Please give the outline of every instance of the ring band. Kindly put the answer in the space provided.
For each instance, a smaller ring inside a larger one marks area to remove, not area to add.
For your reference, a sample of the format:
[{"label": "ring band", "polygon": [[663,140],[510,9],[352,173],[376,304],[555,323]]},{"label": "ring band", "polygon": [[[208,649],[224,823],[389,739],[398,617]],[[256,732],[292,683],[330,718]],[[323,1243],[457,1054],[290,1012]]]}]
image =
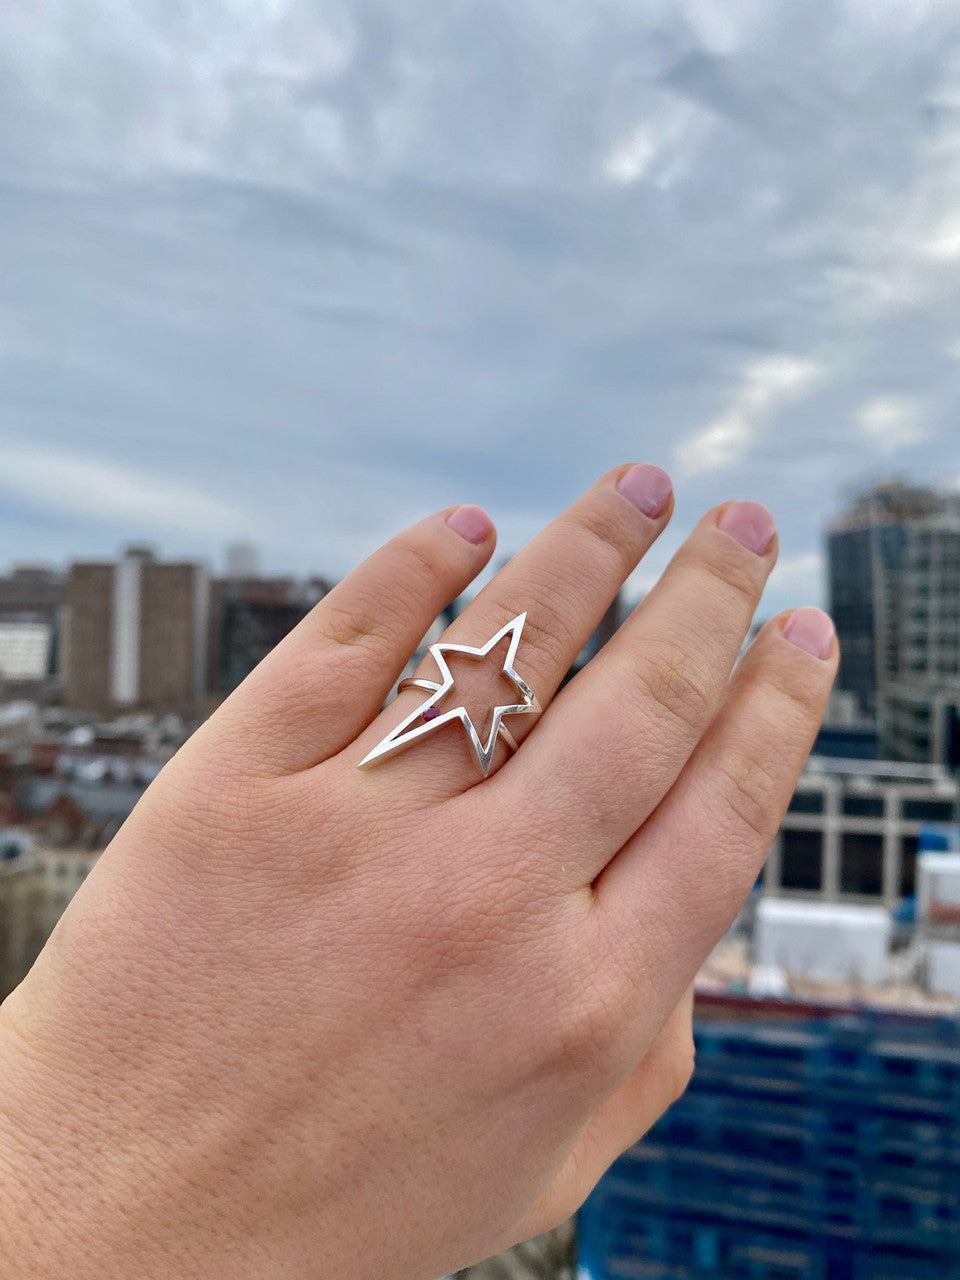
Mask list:
[{"label": "ring band", "polygon": [[398,693],[413,687],[433,692],[437,692],[441,687],[440,683],[419,678],[409,677],[399,681],[397,688]]},{"label": "ring band", "polygon": [[[505,625],[482,648],[438,642],[429,646],[429,652],[436,662],[441,674],[440,682],[411,677],[399,681],[398,692],[408,688],[418,688],[431,695],[381,740],[358,764],[361,769],[370,768],[400,751],[446,723],[456,719],[462,724],[476,764],[483,778],[489,775],[497,740],[502,740],[512,753],[519,749],[515,738],[503,724],[503,716],[541,711],[537,697],[515,669],[514,662],[527,613],[522,613]],[[444,655],[452,652],[474,659],[483,659],[507,636],[509,642],[501,673],[512,683],[518,694],[513,704],[494,706],[491,726],[486,742],[482,741],[464,705],[441,712],[436,704],[454,687],[454,679]]]}]

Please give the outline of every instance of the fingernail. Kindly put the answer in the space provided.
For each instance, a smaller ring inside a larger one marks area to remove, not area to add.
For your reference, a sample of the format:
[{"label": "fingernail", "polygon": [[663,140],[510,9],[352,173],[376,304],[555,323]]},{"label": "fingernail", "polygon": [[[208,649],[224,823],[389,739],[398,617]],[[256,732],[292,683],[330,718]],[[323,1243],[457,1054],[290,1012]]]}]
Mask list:
[{"label": "fingernail", "polygon": [[666,472],[657,466],[649,464],[636,464],[623,475],[616,489],[646,515],[651,518],[656,518],[664,511],[672,492],[672,483]]},{"label": "fingernail", "polygon": [[832,653],[835,630],[833,621],[827,613],[815,607],[801,607],[793,612],[784,629],[784,637],[798,647],[821,659],[827,659]]},{"label": "fingernail", "polygon": [[493,528],[491,519],[481,507],[473,505],[464,505],[455,509],[447,519],[445,523],[466,540],[474,544],[481,544]]},{"label": "fingernail", "polygon": [[726,532],[751,551],[759,555],[764,555],[769,548],[775,532],[775,521],[770,512],[760,504],[752,501],[732,502],[727,508],[719,522],[718,527]]}]

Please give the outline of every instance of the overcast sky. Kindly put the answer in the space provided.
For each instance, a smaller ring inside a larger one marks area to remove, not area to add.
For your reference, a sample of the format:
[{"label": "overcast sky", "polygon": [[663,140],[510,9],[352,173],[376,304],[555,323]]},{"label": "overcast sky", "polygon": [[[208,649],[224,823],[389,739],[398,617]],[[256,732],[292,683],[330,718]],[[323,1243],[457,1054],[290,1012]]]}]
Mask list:
[{"label": "overcast sky", "polygon": [[678,496],[674,526],[630,584],[638,595],[706,506],[733,496],[766,500],[779,519],[783,556],[762,611],[821,600],[821,530],[847,487],[890,472],[956,485],[960,476],[960,10],[954,0],[818,0],[776,6],[765,0],[330,0],[5,0],[0,30],[0,564],[111,555],[133,538],[217,565],[232,538],[254,539],[269,570],[341,574],[403,524],[447,503],[481,502],[497,520],[502,553],[514,550],[604,469],[620,461],[653,460],[672,471]]}]

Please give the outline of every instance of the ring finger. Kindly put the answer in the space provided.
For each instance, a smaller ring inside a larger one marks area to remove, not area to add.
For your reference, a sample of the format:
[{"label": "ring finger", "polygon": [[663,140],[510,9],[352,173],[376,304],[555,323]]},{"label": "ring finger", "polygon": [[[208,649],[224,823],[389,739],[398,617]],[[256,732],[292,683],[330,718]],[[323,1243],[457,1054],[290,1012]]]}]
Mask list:
[{"label": "ring finger", "polygon": [[672,560],[657,584],[601,653],[566,687],[533,739],[536,751],[522,753],[515,770],[497,782],[509,809],[535,795],[537,808],[550,816],[542,831],[541,861],[547,848],[563,849],[568,888],[587,886],[655,809],[673,785],[717,711],[778,551],[773,516],[759,504],[739,501],[706,513]]}]

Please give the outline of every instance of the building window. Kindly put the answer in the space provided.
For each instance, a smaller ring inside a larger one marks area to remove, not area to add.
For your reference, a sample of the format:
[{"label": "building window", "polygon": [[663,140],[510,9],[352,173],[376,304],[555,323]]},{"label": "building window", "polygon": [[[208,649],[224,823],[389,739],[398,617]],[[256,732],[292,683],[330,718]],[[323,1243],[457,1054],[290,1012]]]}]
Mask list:
[{"label": "building window", "polygon": [[781,886],[786,889],[820,891],[822,884],[822,868],[823,838],[821,832],[783,829],[781,833]]},{"label": "building window", "polygon": [[954,807],[952,801],[946,801],[907,799],[903,801],[903,820],[927,822],[949,822],[953,821]]},{"label": "building window", "polygon": [[911,897],[915,891],[915,882],[916,862],[919,840],[917,836],[903,836],[900,842],[901,863],[900,880],[900,897]]},{"label": "building window", "polygon": [[880,835],[856,832],[844,832],[841,837],[840,888],[845,893],[881,896],[883,888],[883,839]]},{"label": "building window", "polygon": [[845,795],[842,801],[842,811],[844,815],[850,816],[872,818],[882,818],[884,814],[884,801],[883,796]]},{"label": "building window", "polygon": [[824,809],[824,797],[822,792],[796,791],[790,802],[789,808],[790,812],[809,813],[822,813]]}]

